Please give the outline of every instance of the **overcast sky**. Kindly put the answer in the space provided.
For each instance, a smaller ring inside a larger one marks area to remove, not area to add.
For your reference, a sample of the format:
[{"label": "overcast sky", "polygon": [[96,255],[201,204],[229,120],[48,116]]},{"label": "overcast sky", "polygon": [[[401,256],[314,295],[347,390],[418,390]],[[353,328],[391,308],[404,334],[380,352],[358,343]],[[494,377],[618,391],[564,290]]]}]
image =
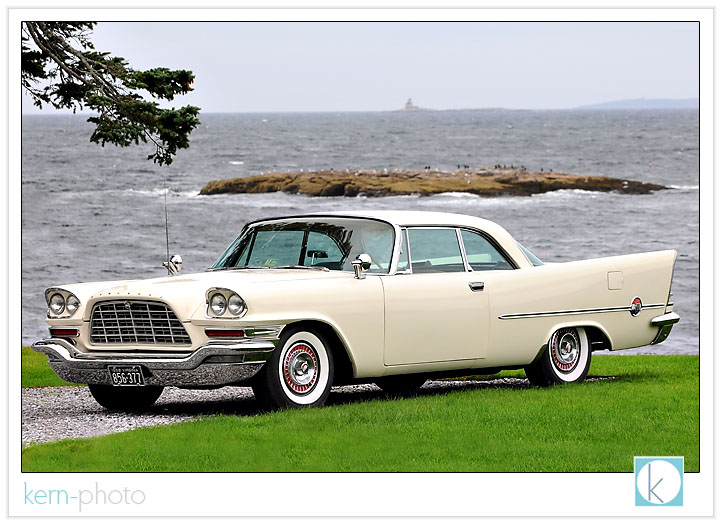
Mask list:
[{"label": "overcast sky", "polygon": [[[160,66],[193,70],[196,75],[193,93],[176,100],[174,105],[195,104],[207,112],[314,111],[390,110],[400,108],[410,96],[418,106],[436,109],[490,107],[545,109],[564,108],[619,99],[644,98],[690,98],[698,96],[699,73],[698,23],[475,23],[302,23],[115,22],[98,24],[92,37],[97,49],[125,57],[136,70]],[[37,112],[24,95],[23,112]]]}]

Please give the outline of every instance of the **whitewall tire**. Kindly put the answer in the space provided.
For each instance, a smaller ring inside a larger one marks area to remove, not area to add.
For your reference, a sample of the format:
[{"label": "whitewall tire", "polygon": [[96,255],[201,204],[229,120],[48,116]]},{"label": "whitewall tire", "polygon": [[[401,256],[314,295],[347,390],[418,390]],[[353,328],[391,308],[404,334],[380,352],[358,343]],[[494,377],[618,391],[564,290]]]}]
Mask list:
[{"label": "whitewall tire", "polygon": [[555,331],[548,342],[544,354],[535,362],[524,368],[529,380],[533,385],[540,386],[578,382],[583,381],[586,377],[589,369],[591,358],[590,344],[584,328],[578,327],[565,327]]},{"label": "whitewall tire", "polygon": [[329,395],[333,379],[333,357],[329,346],[322,335],[313,330],[300,328],[284,333],[272,356],[258,375],[253,384],[254,394],[261,405],[270,409],[289,407],[310,407],[323,405]]}]

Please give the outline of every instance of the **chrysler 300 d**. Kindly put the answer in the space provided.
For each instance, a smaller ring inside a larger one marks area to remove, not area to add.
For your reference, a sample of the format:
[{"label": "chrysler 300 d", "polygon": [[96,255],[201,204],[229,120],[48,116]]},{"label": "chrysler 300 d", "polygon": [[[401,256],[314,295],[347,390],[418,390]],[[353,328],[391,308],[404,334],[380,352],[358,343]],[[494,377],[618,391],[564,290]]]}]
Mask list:
[{"label": "chrysler 300 d", "polygon": [[454,214],[415,212],[349,212],[265,219],[250,223],[206,272],[181,275],[178,255],[166,263],[170,276],[154,279],[60,285],[45,290],[51,336],[32,345],[35,350],[47,354],[51,368],[66,381],[87,384],[96,401],[110,410],[139,410],[153,405],[166,385],[193,389],[250,384],[258,401],[268,408],[323,405],[332,386],[372,381],[390,393],[412,392],[430,378],[522,368],[534,386],[583,381],[588,372],[592,351],[624,349],[663,342],[680,316],[672,311],[671,284],[676,252],[672,250],[545,265],[498,224],[480,218]]}]

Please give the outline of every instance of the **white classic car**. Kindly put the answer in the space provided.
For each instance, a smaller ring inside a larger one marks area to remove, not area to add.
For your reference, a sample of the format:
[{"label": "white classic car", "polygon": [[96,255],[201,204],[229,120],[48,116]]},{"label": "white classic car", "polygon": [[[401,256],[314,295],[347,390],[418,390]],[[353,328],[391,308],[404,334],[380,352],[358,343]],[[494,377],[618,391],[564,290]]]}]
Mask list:
[{"label": "white classic car", "polygon": [[63,285],[46,289],[50,338],[34,343],[34,350],[47,354],[51,368],[66,381],[87,384],[98,403],[113,410],[140,410],[154,404],[165,386],[208,388],[230,385],[250,385],[260,404],[269,408],[323,405],[333,385],[373,382],[390,393],[412,392],[430,378],[524,368],[532,385],[547,385],[582,381],[588,372],[592,351],[624,349],[663,342],[680,316],[672,312],[671,285],[676,252],[671,250],[545,265],[500,226],[487,220],[458,214],[390,211],[311,214],[250,222],[207,272],[179,276],[180,258],[175,256],[165,264],[171,275],[155,279]]}]

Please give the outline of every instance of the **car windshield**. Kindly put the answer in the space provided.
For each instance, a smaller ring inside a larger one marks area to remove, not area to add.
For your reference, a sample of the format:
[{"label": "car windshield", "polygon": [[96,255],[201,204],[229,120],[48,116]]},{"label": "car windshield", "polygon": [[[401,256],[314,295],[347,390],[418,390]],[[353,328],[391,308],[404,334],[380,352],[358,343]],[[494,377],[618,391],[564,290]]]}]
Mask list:
[{"label": "car windshield", "polygon": [[351,261],[362,252],[370,255],[372,263],[368,273],[389,273],[394,243],[394,228],[386,223],[367,219],[318,217],[269,220],[252,224],[244,230],[213,265],[210,269],[255,268],[282,268],[297,267],[352,271]]}]

